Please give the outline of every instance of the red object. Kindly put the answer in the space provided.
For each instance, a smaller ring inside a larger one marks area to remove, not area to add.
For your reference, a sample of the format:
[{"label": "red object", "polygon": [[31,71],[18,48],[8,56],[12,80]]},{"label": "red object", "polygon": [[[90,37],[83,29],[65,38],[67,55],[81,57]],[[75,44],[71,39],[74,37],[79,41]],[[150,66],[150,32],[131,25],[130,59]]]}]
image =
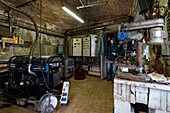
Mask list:
[{"label": "red object", "polygon": [[85,78],[85,72],[84,68],[80,67],[79,67],[75,69],[74,79],[77,80],[84,80]]},{"label": "red object", "polygon": [[30,42],[29,41],[29,45],[32,45],[34,43]]}]

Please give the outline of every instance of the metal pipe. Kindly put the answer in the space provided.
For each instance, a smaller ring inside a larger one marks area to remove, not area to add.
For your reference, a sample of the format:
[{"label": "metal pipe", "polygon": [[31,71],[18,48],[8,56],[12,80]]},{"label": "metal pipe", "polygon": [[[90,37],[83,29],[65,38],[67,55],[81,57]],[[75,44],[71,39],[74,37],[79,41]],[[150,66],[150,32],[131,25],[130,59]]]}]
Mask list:
[{"label": "metal pipe", "polygon": [[156,19],[142,21],[130,23],[125,23],[124,26],[125,27],[124,30],[133,30],[146,28],[157,27],[159,26],[162,27],[164,26],[164,19],[160,18]]},{"label": "metal pipe", "polygon": [[[0,0],[1,3],[10,8],[25,15],[29,18],[31,18],[29,19],[33,22],[35,29],[36,33],[36,37],[34,42],[30,50],[29,55],[29,67],[31,65],[33,56],[34,50],[36,46],[38,41],[39,33],[38,28],[36,22],[33,18],[32,16],[31,16],[26,12],[18,9],[12,6],[8,3],[7,4],[4,0]],[[28,69],[29,73],[31,70],[29,70],[30,69],[28,66]],[[31,73],[32,75],[32,72]]]},{"label": "metal pipe", "polygon": [[137,44],[136,54],[137,52],[137,60],[139,71],[139,73],[142,73],[143,68],[142,59],[142,44],[143,46],[142,41],[137,41],[136,45]]},{"label": "metal pipe", "polygon": [[83,6],[78,6],[77,9],[79,9],[91,7],[99,5],[106,4],[109,2],[107,1],[103,2],[99,2],[93,3],[86,5],[83,4],[81,0],[80,1],[82,5]]},{"label": "metal pipe", "polygon": [[27,5],[31,3],[31,2],[35,2],[37,0],[31,0],[29,1],[17,6],[16,8],[19,8]]},{"label": "metal pipe", "polygon": [[69,29],[66,31],[68,35],[69,35],[80,32],[93,29],[101,27],[110,26],[108,25],[113,25],[124,22],[127,22],[129,19],[128,15],[121,15],[123,16],[119,16],[115,18],[100,22],[91,24],[86,26],[76,28],[72,29]]},{"label": "metal pipe", "polygon": [[10,36],[12,36],[12,23],[13,25],[12,21],[11,12],[9,9],[8,13],[8,17],[9,27]]},{"label": "metal pipe", "polygon": [[[18,27],[29,30],[34,31],[35,31],[35,28],[32,24],[28,23],[18,20],[16,22],[12,21],[13,25],[12,28],[18,28]],[[61,38],[65,38],[64,34],[56,33],[56,32],[42,27],[40,32],[40,27],[38,27],[39,31],[39,33],[45,34],[48,35],[57,37]],[[2,20],[0,18],[0,25],[7,27],[9,27],[9,25],[10,24],[6,23],[7,22],[6,19]],[[5,15],[4,18],[6,18]]]},{"label": "metal pipe", "polygon": [[79,0],[82,5],[84,6],[83,2],[81,1],[83,0]]}]

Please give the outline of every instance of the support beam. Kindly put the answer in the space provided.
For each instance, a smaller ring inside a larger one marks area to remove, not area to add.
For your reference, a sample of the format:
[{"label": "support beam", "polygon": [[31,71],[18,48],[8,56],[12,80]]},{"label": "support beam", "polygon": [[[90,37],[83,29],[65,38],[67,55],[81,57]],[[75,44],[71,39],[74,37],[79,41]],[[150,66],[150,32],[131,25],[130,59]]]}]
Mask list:
[{"label": "support beam", "polygon": [[[12,28],[17,28],[18,27],[30,30],[35,31],[35,29],[32,24],[28,23],[18,20],[16,22],[12,22],[13,24]],[[60,33],[56,33],[55,31],[49,30],[45,28],[41,28],[40,34],[41,33],[46,34],[51,36],[55,36],[61,38],[65,38],[65,35]],[[9,27],[9,24],[7,22],[9,21],[5,19],[7,18],[5,16],[4,18],[2,17],[4,19],[0,19],[0,25],[4,26]],[[40,27],[37,28],[40,29]]]},{"label": "support beam", "polygon": [[35,2],[37,0],[31,0],[29,1],[28,1],[20,5],[16,6],[16,8],[24,7],[25,6],[31,3],[31,2]]},{"label": "support beam", "polygon": [[122,23],[127,22],[128,22],[129,18],[129,16],[121,16],[119,17],[105,21],[101,22],[88,25],[85,26],[72,29],[66,31],[68,35],[71,35],[81,32],[94,29],[108,26]]}]

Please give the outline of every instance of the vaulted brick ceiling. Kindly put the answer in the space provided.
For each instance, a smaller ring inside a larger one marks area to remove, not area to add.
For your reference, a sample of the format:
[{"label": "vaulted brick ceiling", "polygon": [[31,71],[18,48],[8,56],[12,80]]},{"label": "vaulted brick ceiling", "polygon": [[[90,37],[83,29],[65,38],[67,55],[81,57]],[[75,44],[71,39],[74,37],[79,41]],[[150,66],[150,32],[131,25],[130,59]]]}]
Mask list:
[{"label": "vaulted brick ceiling", "polygon": [[[11,4],[15,7],[19,6],[27,2],[31,1],[33,2],[18,8],[27,12],[36,19],[37,24],[40,25],[40,17],[41,17],[42,23],[43,28],[48,22],[48,25],[53,25],[53,27],[56,32],[63,33],[68,29],[71,29],[91,24],[96,23],[100,23],[100,22],[109,20],[123,15],[134,16],[136,11],[137,1],[138,0],[42,0],[42,9],[40,4],[41,0],[4,0],[7,2]],[[62,9],[62,5],[64,5],[68,7],[83,18],[85,22],[84,24],[83,24],[76,20],[68,14],[63,11]],[[29,22],[31,21],[25,16],[21,14],[16,12],[12,12],[12,14],[15,18]],[[95,4],[95,6],[78,9],[76,7],[84,5],[85,6],[92,5]],[[8,9],[8,8],[0,3],[0,9],[4,11]]]}]

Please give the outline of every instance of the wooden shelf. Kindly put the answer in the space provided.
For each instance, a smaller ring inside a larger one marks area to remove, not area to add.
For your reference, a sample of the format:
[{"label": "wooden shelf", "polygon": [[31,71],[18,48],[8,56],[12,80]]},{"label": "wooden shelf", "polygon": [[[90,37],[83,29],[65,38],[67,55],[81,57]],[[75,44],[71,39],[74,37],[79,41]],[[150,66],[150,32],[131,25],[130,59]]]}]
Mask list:
[{"label": "wooden shelf", "polygon": [[5,37],[1,38],[0,42],[2,42],[2,45],[4,49],[6,46],[6,44],[12,44],[13,46],[22,47],[30,47],[30,45],[20,44],[16,44],[14,43],[14,39],[12,38],[8,38]]},{"label": "wooden shelf", "polygon": [[8,68],[3,68],[5,69],[0,69],[0,73],[8,72]]},{"label": "wooden shelf", "polygon": [[31,46],[30,45],[18,44],[13,44],[10,46],[19,47],[23,47],[27,48]]},{"label": "wooden shelf", "polygon": [[14,42],[13,38],[3,38],[5,37],[1,38],[1,40],[3,48],[7,47],[5,46],[7,42],[8,43],[13,44]]}]

